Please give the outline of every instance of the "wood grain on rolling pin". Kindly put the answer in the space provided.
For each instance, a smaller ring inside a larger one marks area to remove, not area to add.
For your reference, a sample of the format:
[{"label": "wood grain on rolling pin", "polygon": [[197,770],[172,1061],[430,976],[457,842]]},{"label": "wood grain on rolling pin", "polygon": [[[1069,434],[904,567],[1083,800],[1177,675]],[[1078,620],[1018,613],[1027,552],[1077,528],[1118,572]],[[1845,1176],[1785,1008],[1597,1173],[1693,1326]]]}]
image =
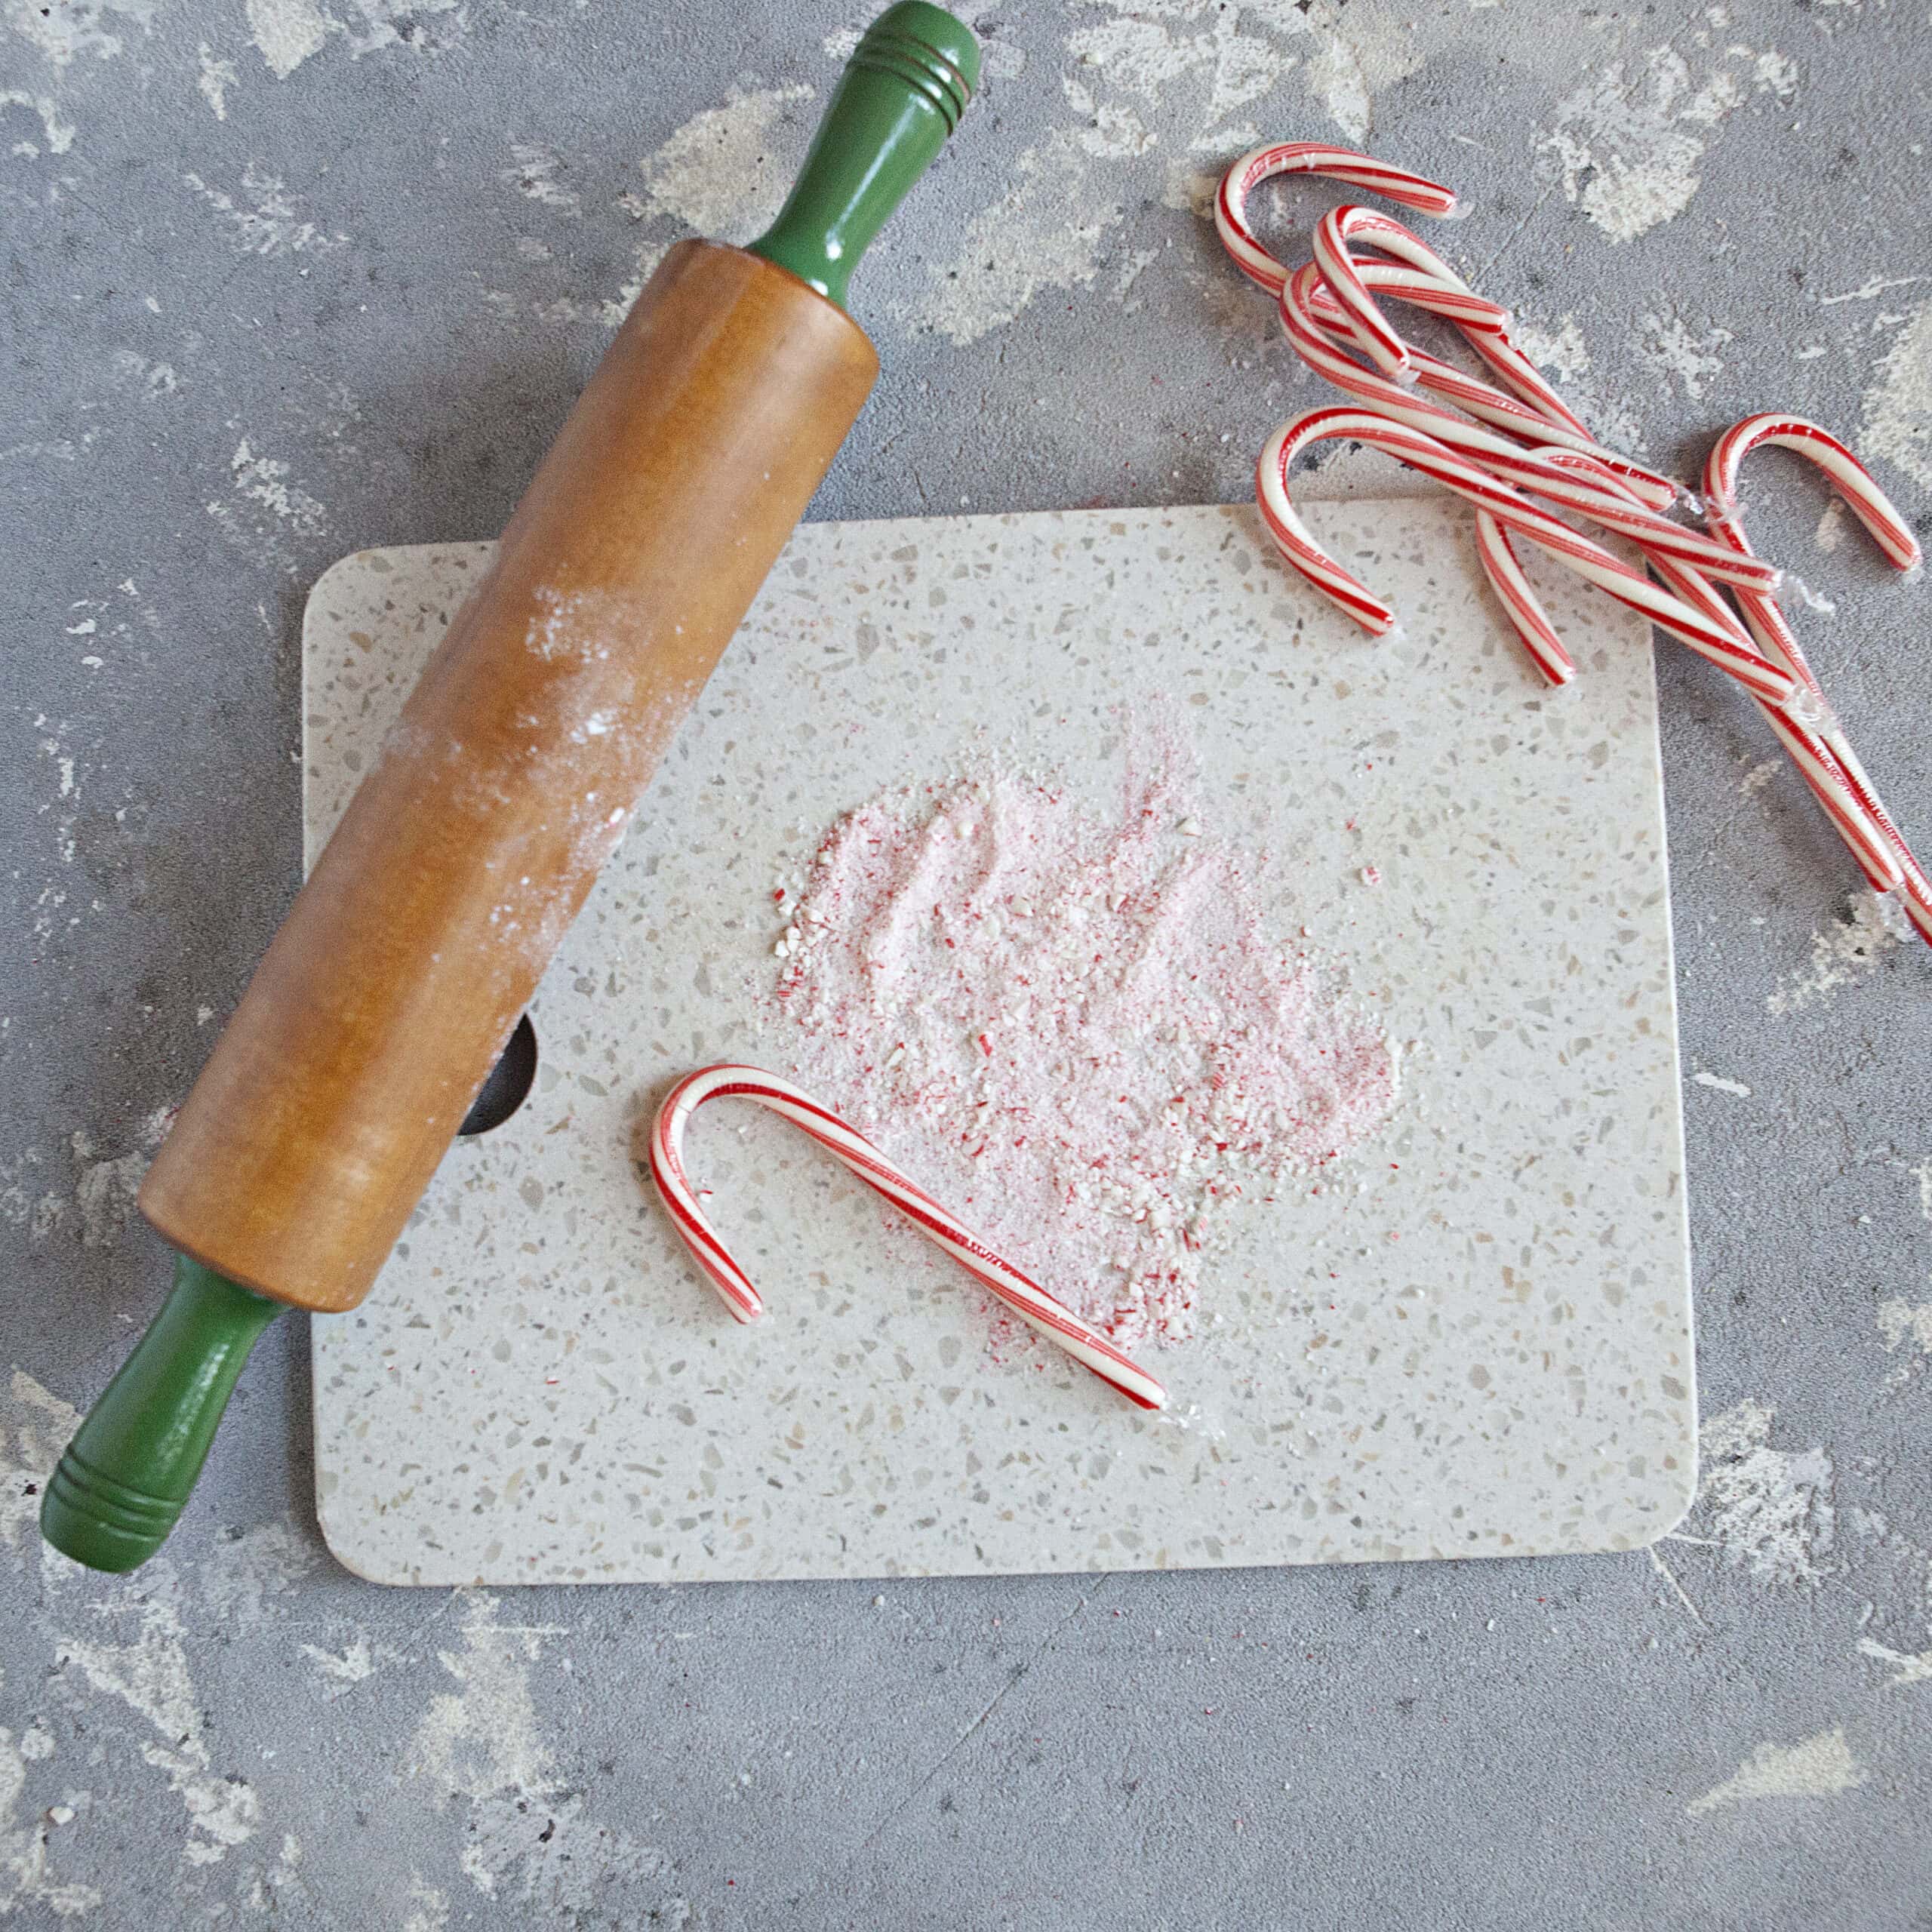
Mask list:
[{"label": "wood grain on rolling pin", "polygon": [[844,313],[783,270],[735,248],[688,241],[667,257],[615,340],[509,523],[493,568],[457,617],[284,924],[148,1174],[140,1202],[150,1222],[177,1247],[232,1279],[301,1307],[340,1311],[363,1299],[681,720],[724,648],[860,411],[878,370],[871,343]]}]

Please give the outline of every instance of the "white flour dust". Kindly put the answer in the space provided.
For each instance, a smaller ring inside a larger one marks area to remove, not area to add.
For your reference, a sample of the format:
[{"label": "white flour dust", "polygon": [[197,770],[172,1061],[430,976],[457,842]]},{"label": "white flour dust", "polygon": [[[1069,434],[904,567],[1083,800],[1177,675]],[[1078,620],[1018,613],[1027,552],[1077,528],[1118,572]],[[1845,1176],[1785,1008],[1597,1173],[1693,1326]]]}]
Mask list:
[{"label": "white flour dust", "polygon": [[202,42],[198,51],[199,71],[197,87],[217,121],[226,121],[227,89],[239,86],[239,75],[233,62],[216,58],[206,42]]},{"label": "white flour dust", "polygon": [[[60,117],[55,103],[47,96],[31,94],[19,89],[0,90],[0,129],[7,129],[5,111],[9,106],[25,109],[41,122],[41,142],[47,152],[57,156],[71,149],[76,131],[73,125]],[[42,149],[31,140],[20,140],[11,144],[11,152],[29,159],[38,158]]]},{"label": "white flour dust", "polygon": [[[565,1634],[556,1626],[503,1623],[494,1596],[467,1592],[460,1649],[438,1653],[442,1668],[457,1687],[432,1697],[408,1749],[406,1775],[426,1785],[441,1804],[467,1807],[467,1841],[460,1867],[478,1894],[540,1909],[544,1924],[584,1917],[618,1900],[640,1921],[681,1925],[689,1915],[686,1901],[667,1894],[675,1868],[667,1855],[589,1817],[582,1793],[566,1789],[541,1730],[531,1675],[548,1639]],[[417,1894],[424,1924],[443,1924],[448,1906],[439,1894]]]},{"label": "white flour dust", "polygon": [[6,1404],[0,1410],[0,1540],[11,1552],[31,1554],[38,1536],[39,1493],[81,1420],[78,1411],[42,1386],[35,1379],[17,1367],[11,1373]]},{"label": "white flour dust", "polygon": [[1629,63],[1617,60],[1592,76],[1557,106],[1554,126],[1539,143],[1569,202],[1580,205],[1594,224],[1614,242],[1629,243],[1682,213],[1700,186],[1699,165],[1716,128],[1753,94],[1792,99],[1798,84],[1796,66],[1782,54],[1731,47],[1700,80],[1675,48],[1664,45]]},{"label": "white flour dust", "polygon": [[1767,1011],[1778,1017],[1799,1012],[1814,1004],[1827,1003],[1843,989],[1871,976],[1884,952],[1905,943],[1906,934],[1899,929],[1903,917],[1867,890],[1851,895],[1844,915],[1814,935],[1809,968],[1789,974],[1766,998]]},{"label": "white flour dust", "polygon": [[[16,1909],[38,1907],[54,1920],[74,1919],[97,1909],[103,1901],[97,1889],[85,1883],[60,1879],[50,1867],[50,1842],[57,1829],[72,1822],[73,1814],[68,1807],[51,1807],[36,1817],[22,1815],[32,1765],[51,1752],[51,1741],[44,1730],[29,1726],[17,1740],[11,1729],[0,1725],[0,1918],[9,1917]],[[55,1815],[57,1809],[67,1812],[65,1819]]]},{"label": "white flour dust", "polygon": [[623,206],[642,227],[633,274],[614,298],[601,305],[601,318],[611,327],[621,321],[654,269],[674,242],[688,234],[742,245],[755,238],[775,218],[802,162],[813,129],[808,106],[816,97],[809,85],[793,85],[733,91],[720,106],[693,115],[639,163],[643,186],[623,198]]},{"label": "white flour dust", "polygon": [[1580,325],[1574,312],[1566,312],[1557,322],[1546,325],[1518,315],[1512,337],[1518,348],[1546,374],[1561,381],[1571,380],[1589,371],[1592,365]]},{"label": "white flour dust", "polygon": [[254,1835],[260,1817],[258,1797],[248,1782],[214,1769],[208,1742],[207,1719],[189,1671],[181,1618],[168,1596],[158,1593],[118,1613],[134,1626],[134,1634],[125,1642],[68,1636],[56,1641],[56,1660],[79,1671],[94,1690],[122,1700],[150,1727],[155,1735],[141,1746],[141,1757],[163,1773],[186,1808],[190,1830],[182,1855],[190,1865],[215,1863]]},{"label": "white flour dust", "polygon": [[1932,1649],[1914,1654],[1900,1652],[1868,1637],[1861,1639],[1857,1647],[1860,1654],[1894,1667],[1887,1683],[1892,1687],[1932,1683]]},{"label": "white flour dust", "polygon": [[1675,383],[1690,400],[1701,400],[1711,382],[1722,374],[1725,365],[1718,352],[1734,340],[1731,331],[1717,326],[1697,334],[1681,315],[1673,312],[1668,315],[1645,315],[1638,353],[1662,378],[1666,390]]},{"label": "white flour dust", "polygon": [[1824,1577],[1835,1534],[1834,1465],[1822,1446],[1795,1453],[1770,1446],[1774,1408],[1748,1398],[1707,1420],[1700,1431],[1701,1475],[1697,1507],[1682,1540],[1715,1545],[1725,1560],[1762,1581],[1778,1584],[1815,1585]]},{"label": "white flour dust", "polygon": [[1769,1742],[1759,1746],[1734,1776],[1685,1805],[1686,1815],[1698,1817],[1727,1805],[1769,1798],[1826,1796],[1856,1788],[1866,1782],[1867,1772],[1854,1760],[1841,1727],[1823,1732],[1787,1747]]},{"label": "white flour dust", "polygon": [[[17,1909],[32,1924],[94,1908],[94,1889],[61,1877],[65,1835],[85,1834],[106,1804],[78,1786],[91,1767],[110,1783],[116,1812],[135,1806],[152,1822],[166,1816],[138,1764],[151,1767],[180,1804],[178,1857],[198,1874],[225,1865],[233,1899],[263,1909],[295,1883],[302,1848],[288,1832],[253,1864],[233,1855],[265,1834],[260,1793],[236,1768],[229,1729],[219,1728],[220,1686],[196,1679],[195,1667],[238,1633],[273,1628],[282,1613],[278,1598],[314,1571],[320,1556],[291,1523],[272,1521],[222,1539],[220,1556],[190,1583],[164,1552],[130,1577],[103,1577],[69,1561],[38,1537],[36,1514],[49,1475],[81,1419],[75,1408],[17,1367],[0,1396],[0,1549],[24,1584],[33,1570],[32,1607],[10,1630],[13,1703],[45,1697],[47,1711],[0,1734],[0,1920]],[[213,1874],[195,1878],[195,1896],[205,1897]]]},{"label": "white flour dust", "polygon": [[231,245],[242,253],[270,258],[334,250],[344,245],[348,238],[341,233],[328,233],[302,217],[286,183],[251,161],[245,168],[241,179],[242,198],[209,183],[200,174],[189,171],[181,179],[214,212],[221,223]]},{"label": "white flour dust", "polygon": [[66,67],[77,60],[112,60],[123,52],[128,36],[137,31],[144,38],[152,35],[155,10],[154,0],[63,0],[63,4],[45,4],[44,0],[16,0],[6,9],[5,23],[56,67]]},{"label": "white flour dust", "polygon": [[580,211],[580,198],[576,192],[565,186],[556,178],[563,161],[555,152],[536,144],[514,142],[510,145],[514,165],[501,171],[500,178],[512,184],[523,197],[562,213],[575,214]]},{"label": "white flour dust", "polygon": [[286,80],[335,36],[341,36],[354,59],[392,47],[404,47],[420,54],[436,54],[460,46],[466,32],[467,18],[460,0],[344,0],[340,16],[331,13],[313,0],[245,0],[251,42],[277,80]]},{"label": "white flour dust", "polygon": [[204,506],[206,513],[232,544],[254,561],[293,574],[297,569],[297,544],[327,535],[329,526],[326,506],[300,485],[287,462],[260,454],[244,438],[229,461],[228,494],[209,499]]},{"label": "white flour dust", "polygon": [[256,454],[245,438],[238,446],[229,463],[234,491],[242,500],[257,506],[299,536],[325,534],[328,528],[325,507],[291,481],[289,464]]},{"label": "white flour dust", "polygon": [[1752,1089],[1745,1083],[1700,1069],[1693,1077],[1695,1084],[1737,1097],[1747,1098],[1752,1095]]},{"label": "white flour dust", "polygon": [[1118,200],[1089,194],[1094,162],[1075,133],[1057,129],[1044,145],[1023,151],[1014,165],[1013,185],[1002,198],[974,217],[957,255],[928,266],[928,288],[910,317],[916,325],[937,331],[958,346],[968,345],[1012,320],[1044,289],[1066,290],[1091,282],[1097,272],[1104,239],[1124,219]]},{"label": "white flour dust", "polygon": [[36,1149],[0,1168],[0,1220],[26,1230],[29,1239],[38,1244],[65,1229],[77,1233],[84,1247],[106,1249],[118,1244],[131,1220],[139,1189],[153,1155],[171,1123],[176,1109],[165,1105],[151,1111],[132,1128],[118,1130],[108,1143],[122,1150],[104,1156],[91,1131],[78,1128],[69,1136],[66,1148],[71,1179],[66,1190],[48,1185],[54,1166]]},{"label": "white flour dust", "polygon": [[1909,1382],[1925,1358],[1932,1358],[1932,1302],[1915,1304],[1901,1296],[1881,1301],[1876,1311],[1876,1327],[1887,1354],[1903,1357],[1887,1376],[1887,1386],[1899,1387]]},{"label": "white flour dust", "polygon": [[[1220,165],[1261,137],[1250,112],[1297,78],[1301,94],[1348,140],[1366,141],[1373,130],[1375,94],[1419,70],[1422,57],[1407,23],[1366,17],[1329,0],[1287,5],[1217,0],[1081,0],[1063,44],[1060,89],[1070,117],[1019,155],[1002,194],[972,217],[962,245],[929,266],[928,286],[906,318],[964,346],[1006,325],[1041,297],[1087,288],[1113,267],[1128,210],[1154,196],[1171,208],[1195,205]],[[1238,332],[1254,319],[1220,266],[1175,258],[1173,271]],[[1187,124],[1184,154],[1164,149],[1150,126],[1155,110]],[[1140,302],[1128,293],[1148,263],[1130,273],[1108,275],[1115,300]]]},{"label": "white flour dust", "polygon": [[246,14],[251,39],[265,63],[278,79],[285,79],[307,59],[321,49],[336,23],[312,0],[246,0]]},{"label": "white flour dust", "polygon": [[1932,489],[1932,303],[1916,308],[1877,368],[1877,380],[1865,394],[1859,448],[1863,456],[1891,464],[1925,489]]}]

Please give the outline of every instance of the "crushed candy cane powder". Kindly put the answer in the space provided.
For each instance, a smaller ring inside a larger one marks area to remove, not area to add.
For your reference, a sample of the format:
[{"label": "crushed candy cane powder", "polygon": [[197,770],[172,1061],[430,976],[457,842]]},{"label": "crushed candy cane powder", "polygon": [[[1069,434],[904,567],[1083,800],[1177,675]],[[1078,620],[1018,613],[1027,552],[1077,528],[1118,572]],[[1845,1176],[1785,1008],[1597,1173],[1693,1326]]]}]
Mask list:
[{"label": "crushed candy cane powder", "polygon": [[1286,946],[1266,930],[1243,854],[1208,831],[1195,792],[1190,758],[1174,735],[1142,717],[1132,721],[1118,820],[1096,817],[1054,780],[991,769],[878,794],[826,834],[799,882],[773,891],[781,927],[772,1011],[786,1038],[793,1072],[1049,1291],[1124,1347],[1185,1339],[1195,1329],[1204,1266],[1235,1202],[1267,1199],[1350,1151],[1384,1123],[1395,1100],[1398,1063],[1380,1026],[1339,995],[1306,942]]}]

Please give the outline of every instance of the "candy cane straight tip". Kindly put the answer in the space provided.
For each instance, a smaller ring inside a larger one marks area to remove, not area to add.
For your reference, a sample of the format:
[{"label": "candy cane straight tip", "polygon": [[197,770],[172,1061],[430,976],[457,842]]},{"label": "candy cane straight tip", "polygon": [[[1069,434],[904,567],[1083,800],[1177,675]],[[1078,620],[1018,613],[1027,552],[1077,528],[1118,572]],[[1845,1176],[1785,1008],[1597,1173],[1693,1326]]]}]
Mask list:
[{"label": "candy cane straight tip", "polygon": [[1138,1407],[1158,1411],[1167,1402],[1165,1388],[1112,1342],[992,1250],[922,1190],[849,1123],[780,1077],[747,1065],[721,1064],[697,1070],[676,1084],[660,1108],[648,1143],[648,1162],[654,1183],[680,1238],[736,1320],[749,1324],[762,1314],[762,1303],[751,1282],[711,1226],[690,1183],[682,1160],[682,1136],[691,1115],[707,1100],[723,1097],[748,1099],[791,1121],[912,1222],[919,1232],[963,1266],[1023,1321]]},{"label": "candy cane straight tip", "polygon": [[1478,558],[1532,659],[1549,684],[1559,688],[1573,681],[1575,673],[1574,663],[1544,611],[1516,557],[1506,530],[1487,509],[1478,509],[1476,518]]},{"label": "candy cane straight tip", "polygon": [[685,1171],[681,1158],[683,1128],[691,1112],[707,1097],[703,1086],[706,1074],[716,1069],[703,1069],[680,1082],[666,1098],[654,1121],[648,1149],[648,1163],[656,1188],[677,1232],[734,1319],[743,1324],[756,1321],[763,1314],[763,1303],[753,1284],[711,1229]]}]

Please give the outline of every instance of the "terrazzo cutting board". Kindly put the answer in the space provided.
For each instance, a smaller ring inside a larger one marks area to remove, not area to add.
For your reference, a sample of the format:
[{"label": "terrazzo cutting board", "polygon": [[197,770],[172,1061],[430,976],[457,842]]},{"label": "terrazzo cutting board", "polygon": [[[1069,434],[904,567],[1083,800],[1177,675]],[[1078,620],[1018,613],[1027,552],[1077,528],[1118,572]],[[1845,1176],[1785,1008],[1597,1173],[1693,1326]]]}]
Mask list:
[{"label": "terrazzo cutting board", "polygon": [[[1582,674],[1561,694],[1537,682],[1481,585],[1460,508],[1407,499],[1317,506],[1317,534],[1404,614],[1404,631],[1374,642],[1282,572],[1247,509],[1208,507],[805,527],[796,534],[544,982],[533,1011],[543,1057],[531,1099],[503,1128],[454,1149],[368,1303],[312,1323],[319,1518],[337,1555],[365,1577],[405,1583],[848,1577],[1281,1564],[1623,1549],[1661,1534],[1686,1509],[1695,1481],[1692,1341],[1670,932],[1651,653],[1641,621],[1566,579],[1550,595]],[[948,775],[977,747],[1109,795],[1117,707],[1153,694],[1178,706],[1197,747],[1217,832],[1278,860],[1263,875],[1272,922],[1352,961],[1355,989],[1406,1046],[1400,1112],[1337,1189],[1246,1210],[1204,1280],[1202,1333],[1149,1359],[1171,1392],[1168,1416],[1136,1413],[1054,1352],[995,1359],[982,1293],[948,1264],[886,1240],[872,1198],[774,1119],[743,1107],[709,1112],[691,1140],[718,1220],[771,1304],[758,1328],[735,1327],[688,1263],[632,1165],[633,1136],[674,1075],[713,1058],[780,1057],[756,1014],[774,968],[771,880],[841,813],[885,785]],[[305,636],[306,822],[312,860],[491,546],[475,544],[362,552],[330,571],[309,599]]]}]

